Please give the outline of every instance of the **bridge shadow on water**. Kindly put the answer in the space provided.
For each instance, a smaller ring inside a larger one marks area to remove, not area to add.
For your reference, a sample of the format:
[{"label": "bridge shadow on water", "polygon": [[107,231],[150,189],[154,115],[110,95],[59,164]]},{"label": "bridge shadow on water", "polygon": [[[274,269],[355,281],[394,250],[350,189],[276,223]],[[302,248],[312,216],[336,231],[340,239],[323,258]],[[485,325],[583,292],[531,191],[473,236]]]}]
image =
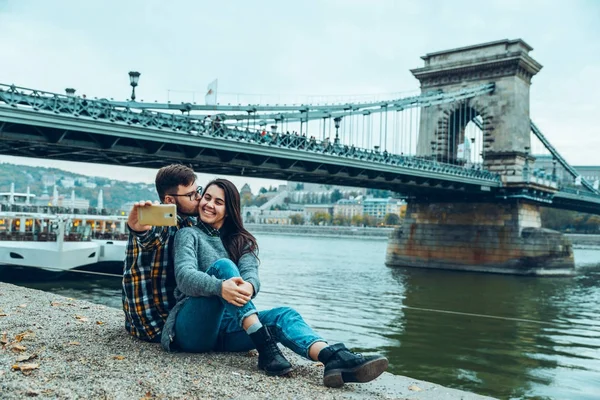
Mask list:
[{"label": "bridge shadow on water", "polygon": [[597,318],[598,313],[600,265],[586,267],[574,278],[541,278],[413,269],[392,269],[392,278],[405,287],[405,296],[395,319],[391,322],[388,337],[400,345],[386,348],[394,373],[404,375],[499,398],[552,398],[589,399],[596,398],[600,384],[600,323]]}]

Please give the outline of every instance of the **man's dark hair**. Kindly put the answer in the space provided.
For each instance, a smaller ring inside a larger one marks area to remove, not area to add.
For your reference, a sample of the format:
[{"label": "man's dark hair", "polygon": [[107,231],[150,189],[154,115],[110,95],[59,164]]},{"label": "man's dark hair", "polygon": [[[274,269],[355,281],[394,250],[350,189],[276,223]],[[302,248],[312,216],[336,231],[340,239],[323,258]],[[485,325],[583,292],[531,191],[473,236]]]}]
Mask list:
[{"label": "man's dark hair", "polygon": [[171,164],[160,169],[156,175],[155,186],[161,202],[164,202],[164,198],[167,193],[176,193],[179,185],[185,186],[189,186],[196,181],[196,176],[194,172],[190,167],[180,164]]}]

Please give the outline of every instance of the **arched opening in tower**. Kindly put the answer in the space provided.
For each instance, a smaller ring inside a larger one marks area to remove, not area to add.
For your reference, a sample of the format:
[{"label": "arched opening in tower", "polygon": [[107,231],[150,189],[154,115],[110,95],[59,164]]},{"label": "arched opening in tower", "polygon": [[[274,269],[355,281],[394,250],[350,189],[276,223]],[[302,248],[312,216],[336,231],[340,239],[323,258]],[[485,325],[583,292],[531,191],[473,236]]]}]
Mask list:
[{"label": "arched opening in tower", "polygon": [[436,160],[447,163],[466,166],[466,167],[479,168],[482,164],[484,156],[483,135],[483,119],[476,109],[472,107],[466,102],[461,102],[454,109],[449,116],[445,128],[437,132],[436,140],[432,144],[432,152]]}]

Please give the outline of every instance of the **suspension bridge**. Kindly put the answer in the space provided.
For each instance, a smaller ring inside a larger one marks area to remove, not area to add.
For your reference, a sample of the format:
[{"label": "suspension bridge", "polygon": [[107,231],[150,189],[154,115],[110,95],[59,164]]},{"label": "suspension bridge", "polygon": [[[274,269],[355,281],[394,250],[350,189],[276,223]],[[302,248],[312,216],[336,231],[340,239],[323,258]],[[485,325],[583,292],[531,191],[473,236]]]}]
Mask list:
[{"label": "suspension bridge", "polygon": [[[521,39],[500,41],[427,54],[424,66],[410,71],[421,83],[421,94],[388,100],[325,104],[238,104],[198,105],[193,103],[165,104],[91,98],[47,92],[10,85],[0,85],[0,154],[18,156],[152,168],[175,162],[184,162],[200,172],[387,189],[409,197],[409,207],[404,226],[389,241],[387,264],[529,274],[569,272],[574,267],[570,244],[562,235],[542,229],[539,216],[540,205],[600,214],[600,193],[594,183],[586,181],[565,161],[529,116],[529,92],[532,78],[543,67],[528,54],[533,49]],[[550,155],[554,161],[552,171],[535,168],[535,155]]]}]

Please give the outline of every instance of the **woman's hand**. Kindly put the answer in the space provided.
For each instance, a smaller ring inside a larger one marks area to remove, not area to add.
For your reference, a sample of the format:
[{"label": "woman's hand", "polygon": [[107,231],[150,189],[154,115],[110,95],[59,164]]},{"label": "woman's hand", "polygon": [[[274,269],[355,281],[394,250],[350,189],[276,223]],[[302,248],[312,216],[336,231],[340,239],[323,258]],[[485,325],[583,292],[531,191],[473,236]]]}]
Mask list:
[{"label": "woman's hand", "polygon": [[250,298],[253,296],[254,292],[254,288],[252,284],[249,282],[245,281],[238,287],[245,289],[248,293],[249,291]]},{"label": "woman's hand", "polygon": [[251,298],[251,293],[249,293],[247,289],[240,285],[247,283],[240,277],[233,277],[222,282],[221,297],[229,303],[236,306],[241,307],[247,303]]}]

